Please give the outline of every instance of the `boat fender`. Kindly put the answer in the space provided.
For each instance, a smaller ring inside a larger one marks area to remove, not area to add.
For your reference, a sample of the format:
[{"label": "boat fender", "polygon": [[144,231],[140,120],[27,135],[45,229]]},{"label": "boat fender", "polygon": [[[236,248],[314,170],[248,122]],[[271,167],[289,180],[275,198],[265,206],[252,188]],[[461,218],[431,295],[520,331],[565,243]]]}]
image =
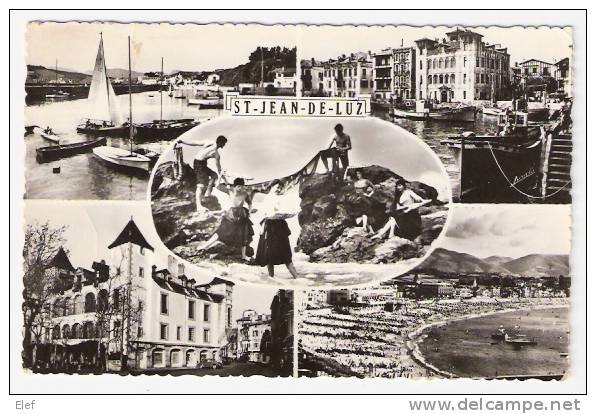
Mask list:
[{"label": "boat fender", "polygon": [[467,138],[475,137],[475,133],[472,131],[466,131],[461,134],[462,137]]}]

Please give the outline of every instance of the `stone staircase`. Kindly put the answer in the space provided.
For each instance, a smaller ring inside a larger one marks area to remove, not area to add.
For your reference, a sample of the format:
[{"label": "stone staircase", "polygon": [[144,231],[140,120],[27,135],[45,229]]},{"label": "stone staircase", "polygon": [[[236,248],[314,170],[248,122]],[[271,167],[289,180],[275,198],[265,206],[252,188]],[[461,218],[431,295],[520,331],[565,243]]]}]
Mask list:
[{"label": "stone staircase", "polygon": [[[558,134],[551,137],[550,150],[548,156],[548,168],[546,173],[545,188],[544,194],[547,196],[547,202],[552,202],[565,203],[570,202],[571,180],[572,146],[572,138],[571,134]],[[558,192],[551,197],[547,195]],[[560,190],[564,185],[564,189]]]}]

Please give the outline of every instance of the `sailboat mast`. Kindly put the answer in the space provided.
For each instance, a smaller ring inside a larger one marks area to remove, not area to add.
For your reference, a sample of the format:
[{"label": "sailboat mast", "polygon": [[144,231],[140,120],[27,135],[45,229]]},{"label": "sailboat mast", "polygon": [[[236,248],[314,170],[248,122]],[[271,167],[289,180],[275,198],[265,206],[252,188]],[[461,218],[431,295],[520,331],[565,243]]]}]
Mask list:
[{"label": "sailboat mast", "polygon": [[161,67],[160,86],[160,124],[162,123],[163,119],[163,98],[162,94],[163,90],[163,79],[164,75],[163,68],[163,56],[161,59]]},{"label": "sailboat mast", "polygon": [[132,156],[133,150],[133,129],[132,108],[132,85],[131,62],[131,55],[130,40],[130,36],[128,36],[128,51],[129,81],[129,131],[130,151]]}]

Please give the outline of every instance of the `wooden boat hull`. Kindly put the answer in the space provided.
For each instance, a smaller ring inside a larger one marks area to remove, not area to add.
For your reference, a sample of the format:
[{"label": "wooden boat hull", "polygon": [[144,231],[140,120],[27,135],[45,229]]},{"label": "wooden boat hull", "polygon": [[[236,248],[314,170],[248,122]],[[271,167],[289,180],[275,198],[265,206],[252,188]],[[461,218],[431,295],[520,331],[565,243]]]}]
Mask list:
[{"label": "wooden boat hull", "polygon": [[84,125],[81,125],[76,128],[77,133],[79,133],[94,136],[120,136],[127,135],[129,131],[129,126],[120,126],[98,127],[88,127]]},{"label": "wooden boat hull", "polygon": [[176,138],[185,132],[200,124],[200,122],[193,119],[183,119],[179,120],[173,120],[160,122],[156,120],[152,123],[141,124],[136,126],[136,139],[146,139],[150,138],[155,139],[172,139]]},{"label": "wooden boat hull", "polygon": [[43,132],[40,134],[42,138],[46,139],[46,140],[56,144],[59,144],[61,138],[57,134]]},{"label": "wooden boat hull", "polygon": [[395,117],[408,119],[415,120],[424,120],[428,119],[428,113],[419,112],[403,110],[398,109],[394,109],[394,113],[393,111]]},{"label": "wooden boat hull", "polygon": [[488,107],[483,107],[482,110],[482,114],[488,116],[496,116],[502,111],[500,108]]},{"label": "wooden boat hull", "polygon": [[429,112],[428,117],[429,120],[441,121],[462,122],[474,122],[476,118],[476,107],[471,107],[457,108],[452,108],[443,110],[433,111]]},{"label": "wooden boat hull", "polygon": [[223,108],[223,99],[203,99],[189,98],[187,102],[188,105],[197,105],[201,108]]},{"label": "wooden boat hull", "polygon": [[136,153],[132,153],[128,150],[109,146],[101,146],[93,149],[93,152],[96,156],[114,167],[127,170],[147,172],[148,173],[151,169],[151,165],[152,163],[150,158],[141,154]]},{"label": "wooden boat hull", "polygon": [[455,137],[441,141],[442,145],[447,145],[453,153],[460,171],[460,188],[459,201],[470,203],[488,203],[527,202],[529,196],[540,197],[540,160],[542,148],[542,139],[538,138],[521,143],[507,142],[503,139],[492,137],[481,137],[467,138]]},{"label": "wooden boat hull", "polygon": [[102,137],[97,139],[88,141],[68,144],[54,146],[42,147],[36,149],[36,159],[38,163],[48,162],[62,158],[87,152],[88,151],[95,147],[106,144],[106,137]]}]

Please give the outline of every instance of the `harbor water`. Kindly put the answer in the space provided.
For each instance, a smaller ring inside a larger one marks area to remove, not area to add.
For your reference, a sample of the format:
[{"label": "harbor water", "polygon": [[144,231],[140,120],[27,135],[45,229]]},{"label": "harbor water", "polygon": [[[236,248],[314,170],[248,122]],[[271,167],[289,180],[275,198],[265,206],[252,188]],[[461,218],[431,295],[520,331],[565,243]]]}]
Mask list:
[{"label": "harbor water", "polygon": [[[442,370],[463,377],[533,376],[562,375],[569,367],[568,354],[569,308],[551,308],[549,309],[523,310],[452,322],[441,327],[433,327],[419,345],[420,350],[427,362]],[[515,332],[518,328],[520,333],[536,340],[538,344],[518,347],[490,337],[502,326],[509,332]]]},{"label": "harbor water", "polygon": [[[92,199],[137,200],[146,198],[148,175],[132,174],[114,169],[97,158],[91,152],[41,164],[36,161],[36,148],[51,144],[40,136],[41,128],[36,128],[35,133],[25,136],[25,175],[26,181],[25,198],[34,199]],[[61,143],[85,141],[90,138],[76,132],[76,127],[90,112],[86,99],[37,102],[25,107],[25,125],[36,125],[42,128],[49,126],[64,137]],[[202,121],[219,116],[223,110],[217,109],[200,109],[196,106],[188,106],[186,99],[176,99],[163,92],[163,119],[195,118]],[[149,122],[160,119],[160,92],[144,92],[133,95],[133,122],[138,123]],[[107,145],[128,148],[130,142],[124,137],[109,137]],[[128,119],[128,95],[118,95],[124,119]],[[146,140],[138,145],[149,145],[155,148],[163,148],[168,142]]]},{"label": "harbor water", "polygon": [[448,136],[459,135],[463,132],[468,131],[472,131],[478,134],[497,132],[497,117],[484,115],[478,112],[475,123],[461,122],[452,122],[420,121],[398,118],[393,119],[386,110],[380,110],[373,112],[373,115],[380,118],[394,123],[399,126],[416,135],[432,148],[444,164],[450,179],[452,187],[453,201],[458,201],[460,186],[460,173],[454,157],[450,150],[445,146],[440,144],[440,141]]}]

